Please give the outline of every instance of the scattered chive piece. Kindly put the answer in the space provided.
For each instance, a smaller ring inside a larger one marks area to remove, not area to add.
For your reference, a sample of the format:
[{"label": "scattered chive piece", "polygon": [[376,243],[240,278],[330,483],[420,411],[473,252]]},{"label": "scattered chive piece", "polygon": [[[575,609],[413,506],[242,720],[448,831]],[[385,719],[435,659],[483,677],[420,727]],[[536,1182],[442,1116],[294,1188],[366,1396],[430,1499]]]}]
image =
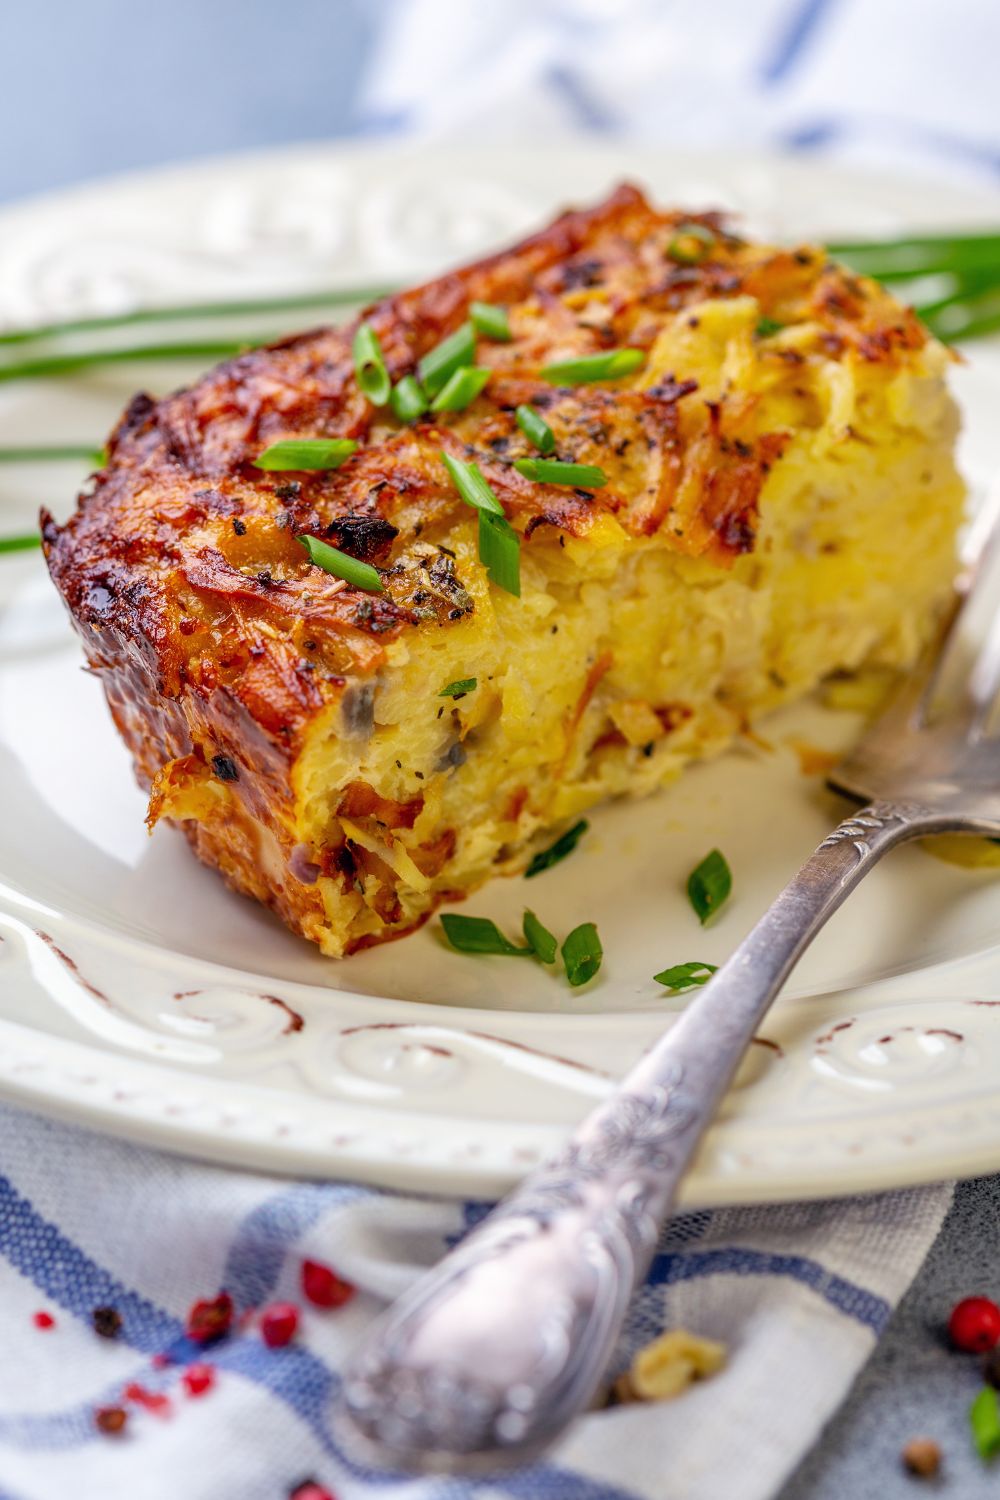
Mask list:
[{"label": "scattered chive piece", "polygon": [[0,554],[11,553],[35,549],[41,545],[41,538],[38,533],[0,538]]},{"label": "scattered chive piece", "polygon": [[13,446],[0,448],[0,463],[21,463],[75,461],[83,461],[99,468],[107,463],[107,451],[83,445],[58,445],[53,446]]},{"label": "scattered chive piece", "polygon": [[768,338],[781,331],[786,325],[774,319],[764,316],[758,322],[754,331],[754,336],[759,339],[763,339]]},{"label": "scattered chive piece", "polygon": [[533,954],[533,948],[516,946],[503,935],[491,919],[447,913],[441,916],[441,923],[448,941],[457,951],[470,954],[528,956]]},{"label": "scattered chive piece", "polygon": [[539,874],[557,864],[572,852],[583,835],[589,828],[589,823],[585,820],[581,819],[563,834],[548,848],[534,855],[525,873],[525,878],[530,878]]},{"label": "scattered chive piece", "polygon": [[584,923],[574,929],[567,937],[562,946],[562,955],[568,980],[571,986],[577,987],[586,983],[595,976],[601,966],[603,951],[596,927],[593,923]]},{"label": "scattered chive piece", "polygon": [[397,419],[405,423],[415,420],[427,410],[428,403],[420,384],[412,374],[402,378],[392,390],[390,397],[390,406]]},{"label": "scattered chive piece", "polygon": [[480,511],[489,511],[496,515],[503,516],[502,506],[476,464],[456,458],[442,451],[442,460],[462,498],[465,502]]},{"label": "scattered chive piece", "polygon": [[320,539],[307,535],[300,535],[297,539],[306,549],[312,563],[326,572],[368,592],[384,592],[384,586],[377,570],[369,564],[362,562],[335,548]]},{"label": "scattered chive piece", "polygon": [[548,459],[536,459],[528,458],[514,461],[514,468],[524,477],[530,480],[557,485],[592,489],[602,487],[607,484],[607,477],[600,467]]},{"label": "scattered chive piece", "polygon": [[531,443],[543,454],[551,453],[556,445],[553,431],[535,409],[529,405],[522,404],[517,407],[515,415],[518,426]]},{"label": "scattered chive piece", "polygon": [[697,264],[704,260],[716,242],[716,236],[703,225],[688,222],[678,225],[674,236],[667,247],[667,256],[679,264],[689,265]]},{"label": "scattered chive piece", "polygon": [[732,883],[731,871],[724,857],[718,849],[713,849],[690,875],[687,882],[688,898],[702,925],[720,908],[730,894]]},{"label": "scattered chive piece", "polygon": [[477,685],[477,678],[473,677],[466,679],[456,680],[446,685],[441,691],[438,696],[444,697],[459,698],[476,689]]},{"label": "scattered chive piece", "polygon": [[969,1418],[975,1445],[980,1456],[985,1460],[992,1458],[1000,1451],[1000,1407],[997,1389],[991,1386],[985,1386],[971,1404]]},{"label": "scattered chive piece", "polygon": [[555,385],[574,385],[621,378],[634,372],[645,362],[646,356],[643,350],[631,348],[623,348],[545,365],[540,372],[543,378]]},{"label": "scattered chive piece", "polygon": [[526,909],[523,916],[523,931],[525,938],[538,958],[545,964],[551,964],[555,962],[558,944],[555,935],[550,932],[531,911]]},{"label": "scattered chive piece", "polygon": [[507,311],[502,306],[474,300],[469,307],[470,319],[475,329],[484,336],[498,342],[509,342],[512,338]]},{"label": "scattered chive piece", "polygon": [[687,962],[668,968],[654,976],[654,981],[673,991],[681,991],[706,984],[717,969],[715,965],[699,962]]},{"label": "scattered chive piece", "polygon": [[277,471],[329,470],[338,468],[358,449],[358,443],[350,439],[324,439],[283,440],[271,445],[254,460],[254,466],[262,470]]},{"label": "scattered chive piece", "polygon": [[485,567],[492,582],[515,597],[520,597],[520,538],[504,516],[485,510],[479,510],[478,544],[479,558]]},{"label": "scattered chive piece", "polygon": [[434,398],[431,404],[431,411],[462,411],[471,404],[482,391],[489,379],[492,372],[487,368],[464,366],[455,371]]},{"label": "scattered chive piece", "polygon": [[361,323],[356,332],[351,346],[358,386],[368,401],[379,408],[389,401],[392,387],[378,338],[374,330],[368,323]]},{"label": "scattered chive piece", "polygon": [[418,365],[418,377],[426,392],[433,397],[442,388],[457,369],[473,364],[475,356],[475,332],[471,322],[465,322],[453,333],[423,356]]}]

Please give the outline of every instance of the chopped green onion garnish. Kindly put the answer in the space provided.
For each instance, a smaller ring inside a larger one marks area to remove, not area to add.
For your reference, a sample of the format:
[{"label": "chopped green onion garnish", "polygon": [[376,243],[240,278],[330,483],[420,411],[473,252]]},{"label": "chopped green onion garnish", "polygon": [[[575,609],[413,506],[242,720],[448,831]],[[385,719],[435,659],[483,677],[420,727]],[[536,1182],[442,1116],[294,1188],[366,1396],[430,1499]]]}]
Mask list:
[{"label": "chopped green onion garnish", "polygon": [[458,951],[471,954],[529,956],[535,951],[530,947],[519,947],[510,942],[490,919],[447,913],[441,916],[441,923],[449,943]]},{"label": "chopped green onion garnish", "polygon": [[418,365],[419,380],[428,394],[433,396],[442,388],[457,369],[473,364],[475,356],[475,332],[471,322],[465,322],[453,333],[423,356]]},{"label": "chopped green onion garnish", "polygon": [[402,378],[393,389],[390,396],[390,407],[399,421],[406,423],[414,420],[423,414],[428,408],[427,399],[419,383],[413,375],[407,375]]},{"label": "chopped green onion garnish", "polygon": [[35,549],[41,545],[41,536],[37,533],[24,535],[0,538],[0,554],[17,552]]},{"label": "chopped green onion garnish", "polygon": [[470,317],[475,329],[486,337],[499,342],[509,342],[512,337],[507,312],[503,307],[479,301],[473,301],[469,308]]},{"label": "chopped green onion garnish", "polygon": [[774,319],[765,316],[759,320],[754,331],[754,335],[759,339],[768,338],[781,331],[786,325]]},{"label": "chopped green onion garnish", "polygon": [[583,835],[589,829],[589,823],[585,820],[581,819],[563,834],[548,848],[534,855],[525,873],[527,879],[539,874],[557,864],[572,852]]},{"label": "chopped green onion garnish", "polygon": [[543,963],[550,964],[555,962],[558,944],[555,935],[550,932],[530,910],[525,910],[523,918],[523,928],[524,936],[536,955]]},{"label": "chopped green onion garnish", "polygon": [[351,439],[308,439],[279,441],[262,452],[254,462],[254,466],[262,470],[279,471],[330,470],[339,468],[358,448],[358,443]]},{"label": "chopped green onion garnish", "polygon": [[593,923],[584,923],[573,930],[562,945],[562,955],[569,984],[575,987],[584,984],[594,977],[600,968],[603,957],[603,951],[596,927]]},{"label": "chopped green onion garnish", "polygon": [[477,677],[452,681],[442,689],[438,696],[444,697],[459,698],[476,689],[477,685]]},{"label": "chopped green onion garnish", "polygon": [[634,372],[642,366],[646,358],[644,351],[632,348],[623,348],[550,364],[543,367],[540,373],[544,379],[555,385],[574,385],[621,378]]},{"label": "chopped green onion garnish", "polygon": [[489,379],[492,372],[486,368],[465,366],[455,371],[431,402],[431,411],[461,411],[470,405],[482,391]]},{"label": "chopped green onion garnish", "polygon": [[694,223],[684,223],[677,226],[674,237],[667,248],[667,256],[678,263],[688,265],[697,264],[704,260],[716,241],[716,236],[704,226]]},{"label": "chopped green onion garnish", "polygon": [[990,1459],[1000,1452],[1000,1405],[996,1388],[988,1385],[982,1389],[972,1403],[969,1413],[969,1419],[976,1448],[981,1458]]},{"label": "chopped green onion garnish", "polygon": [[515,415],[518,426],[531,443],[543,454],[551,453],[555,446],[555,438],[551,428],[531,405],[518,405]]},{"label": "chopped green onion garnish", "polygon": [[488,511],[503,516],[502,506],[476,464],[456,458],[442,451],[442,460],[462,498],[466,503],[481,511]]},{"label": "chopped green onion garnish", "polygon": [[492,582],[515,597],[520,597],[520,538],[504,516],[480,509],[479,516],[478,539],[479,559],[486,568]]},{"label": "chopped green onion garnish", "polygon": [[360,389],[370,403],[380,408],[388,402],[391,394],[391,383],[377,335],[368,323],[362,323],[358,328],[353,339],[352,350],[357,381]]},{"label": "chopped green onion garnish", "polygon": [[514,467],[522,476],[530,480],[557,485],[593,489],[607,485],[607,476],[600,467],[556,460],[527,458],[514,461]]},{"label": "chopped green onion garnish", "polygon": [[732,883],[732,876],[727,861],[718,849],[711,851],[689,876],[687,883],[687,893],[691,904],[703,925],[721,906],[730,894]]},{"label": "chopped green onion garnish", "polygon": [[334,576],[342,579],[354,586],[369,592],[385,592],[379,572],[373,567],[333,547],[320,539],[307,535],[300,535],[297,540],[305,547],[313,564]]},{"label": "chopped green onion garnish", "polygon": [[700,962],[687,962],[668,968],[654,976],[654,981],[673,991],[681,991],[706,984],[718,966]]}]

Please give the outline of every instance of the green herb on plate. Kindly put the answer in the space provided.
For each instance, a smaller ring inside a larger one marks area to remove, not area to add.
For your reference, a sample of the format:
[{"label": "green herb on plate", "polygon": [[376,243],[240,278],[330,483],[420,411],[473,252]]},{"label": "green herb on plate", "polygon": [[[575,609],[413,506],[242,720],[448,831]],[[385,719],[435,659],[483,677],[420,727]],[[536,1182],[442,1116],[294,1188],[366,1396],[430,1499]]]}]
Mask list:
[{"label": "green herb on plate", "polygon": [[699,962],[686,962],[668,968],[653,976],[656,982],[675,992],[679,992],[706,984],[717,969],[715,965]]},{"label": "green herb on plate", "polygon": [[431,402],[431,410],[435,412],[446,411],[458,412],[466,409],[479,395],[487,383],[492,372],[487,368],[471,366],[464,366],[453,373]]},{"label": "green herb on plate", "polygon": [[555,385],[572,385],[619,379],[635,372],[645,363],[646,355],[643,350],[632,348],[622,348],[544,365],[540,372],[544,379]]},{"label": "green herb on plate", "polygon": [[510,942],[499,930],[491,919],[447,913],[441,916],[441,924],[451,946],[460,952],[479,955],[530,956],[535,952],[532,947],[520,947]]},{"label": "green herb on plate", "polygon": [[555,963],[558,945],[556,937],[544,926],[534,913],[526,909],[523,916],[523,931],[525,938],[540,961],[546,964]]},{"label": "green herb on plate", "polygon": [[301,471],[338,469],[358,448],[358,443],[353,439],[337,438],[333,439],[316,439],[282,440],[271,445],[254,460],[254,466],[265,471]]},{"label": "green herb on plate", "polygon": [[394,386],[390,396],[390,407],[399,421],[406,423],[411,422],[426,412],[428,408],[428,401],[417,379],[412,375],[406,375]]},{"label": "green herb on plate", "polygon": [[330,574],[347,582],[353,586],[369,592],[384,592],[384,587],[379,573],[375,568],[333,547],[320,539],[307,535],[301,535],[297,539],[305,547],[312,563]]},{"label": "green herb on plate", "polygon": [[692,872],[687,881],[688,898],[702,925],[720,908],[728,897],[732,887],[732,877],[730,869],[724,857],[718,849],[713,849]]},{"label": "green herb on plate", "polygon": [[442,689],[438,696],[458,699],[477,688],[477,677],[452,681]]},{"label": "green herb on plate", "polygon": [[588,922],[578,926],[569,934],[562,946],[562,954],[567,978],[571,986],[577,987],[586,983],[595,976],[601,967],[603,952],[596,926]]},{"label": "green herb on plate", "polygon": [[531,405],[523,404],[516,407],[515,415],[518,427],[533,445],[543,454],[550,454],[555,448],[555,438],[552,430],[536,410]]},{"label": "green herb on plate", "polygon": [[525,458],[514,461],[514,468],[524,477],[533,481],[555,485],[593,489],[602,487],[607,484],[607,476],[600,467],[548,459]]},{"label": "green herb on plate", "polygon": [[980,1457],[986,1460],[995,1457],[1000,1450],[1000,1404],[997,1390],[992,1386],[985,1386],[972,1402],[969,1412],[969,1419],[974,1442]]},{"label": "green herb on plate", "polygon": [[466,322],[422,357],[418,365],[418,377],[426,393],[432,396],[442,389],[454,372],[464,366],[473,365],[475,357],[475,331],[471,322]]},{"label": "green herb on plate", "polygon": [[525,872],[525,878],[531,878],[554,866],[572,853],[582,836],[589,828],[589,823],[585,820],[581,819],[558,838],[546,849],[535,854],[529,864]]},{"label": "green herb on plate", "polygon": [[384,406],[390,399],[392,384],[384,359],[379,340],[373,328],[367,323],[361,323],[356,332],[351,346],[358,387],[369,402],[376,407]]},{"label": "green herb on plate", "polygon": [[474,300],[469,307],[470,319],[475,329],[484,336],[496,342],[509,342],[512,338],[507,311],[502,306]]}]

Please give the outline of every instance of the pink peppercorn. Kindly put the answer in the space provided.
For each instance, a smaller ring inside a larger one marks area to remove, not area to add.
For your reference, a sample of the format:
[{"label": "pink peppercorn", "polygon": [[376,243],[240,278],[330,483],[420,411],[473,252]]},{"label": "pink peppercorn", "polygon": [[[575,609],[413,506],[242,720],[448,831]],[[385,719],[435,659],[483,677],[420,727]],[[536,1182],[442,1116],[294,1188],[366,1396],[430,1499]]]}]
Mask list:
[{"label": "pink peppercorn", "polygon": [[216,1374],[215,1367],[209,1363],[197,1362],[187,1367],[182,1374],[182,1381],[190,1397],[197,1397],[206,1393],[214,1386]]}]

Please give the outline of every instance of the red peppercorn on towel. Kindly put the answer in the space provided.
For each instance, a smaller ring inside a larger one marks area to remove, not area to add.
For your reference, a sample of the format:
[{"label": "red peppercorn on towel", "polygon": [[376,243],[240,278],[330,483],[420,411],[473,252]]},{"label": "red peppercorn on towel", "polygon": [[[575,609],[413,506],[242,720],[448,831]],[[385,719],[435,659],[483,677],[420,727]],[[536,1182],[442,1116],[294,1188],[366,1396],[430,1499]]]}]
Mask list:
[{"label": "red peppercorn on towel", "polygon": [[[0,1304],[3,1308],[4,1357],[0,1362],[0,1497],[4,1500],[118,1500],[316,1500],[405,1494],[406,1500],[444,1500],[443,1482],[378,1478],[355,1467],[331,1435],[330,1410],[345,1356],[373,1316],[481,1216],[485,1206],[408,1198],[341,1184],[299,1184],[183,1162],[2,1108],[0,1122]],[[952,1192],[943,1186],[843,1202],[683,1214],[666,1232],[608,1375],[608,1388],[665,1329],[678,1329],[725,1346],[725,1363],[668,1401],[628,1401],[588,1414],[544,1461],[513,1477],[467,1486],[469,1496],[594,1500],[761,1500],[773,1496],[847,1392],[937,1233]],[[461,1500],[467,1487],[448,1481],[449,1500]]]}]

